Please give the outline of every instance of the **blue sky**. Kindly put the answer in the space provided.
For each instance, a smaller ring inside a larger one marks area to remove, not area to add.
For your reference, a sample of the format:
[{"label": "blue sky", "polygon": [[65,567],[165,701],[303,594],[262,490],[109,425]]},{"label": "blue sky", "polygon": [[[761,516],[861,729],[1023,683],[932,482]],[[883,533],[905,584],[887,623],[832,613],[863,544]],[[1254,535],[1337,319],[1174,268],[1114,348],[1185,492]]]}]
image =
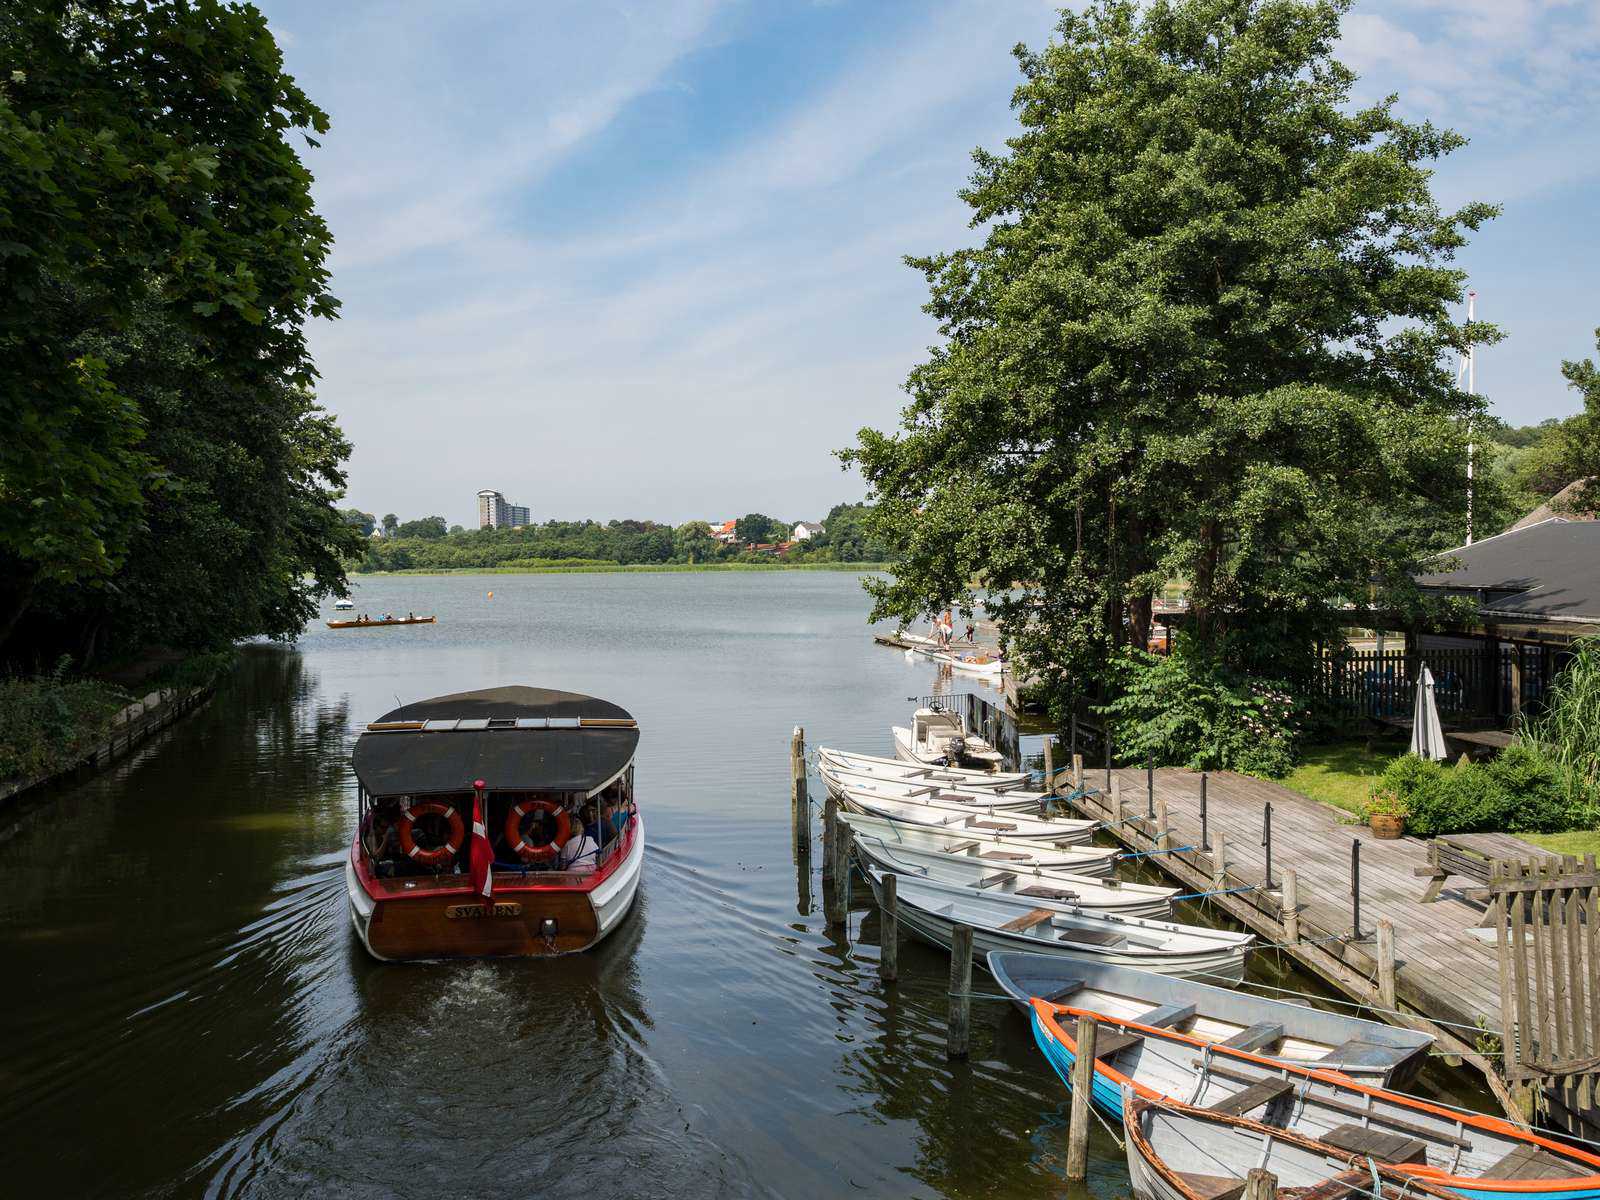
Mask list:
[{"label": "blue sky", "polygon": [[[306,155],[337,244],[332,263],[343,319],[313,329],[324,399],[354,441],[350,500],[364,509],[471,523],[476,489],[496,486],[543,518],[721,518],[754,510],[809,519],[864,490],[830,455],[863,425],[892,426],[903,401],[902,380],[936,334],[920,309],[925,289],[900,256],[956,247],[974,238],[956,196],[974,146],[999,147],[1012,127],[1013,44],[1046,41],[1056,8],[1029,0],[640,0],[636,3],[265,0],[263,5],[294,74],[334,122],[322,148]],[[1519,423],[1575,411],[1558,362],[1593,354],[1600,281],[1600,0],[1367,0],[1348,18],[1341,56],[1361,73],[1363,99],[1398,91],[1406,114],[1457,127],[1472,143],[1439,167],[1435,191],[1447,205],[1480,198],[1506,207],[1460,259],[1479,293],[1479,316],[1503,325],[1508,341],[1479,355],[1478,384],[1502,416]]]}]

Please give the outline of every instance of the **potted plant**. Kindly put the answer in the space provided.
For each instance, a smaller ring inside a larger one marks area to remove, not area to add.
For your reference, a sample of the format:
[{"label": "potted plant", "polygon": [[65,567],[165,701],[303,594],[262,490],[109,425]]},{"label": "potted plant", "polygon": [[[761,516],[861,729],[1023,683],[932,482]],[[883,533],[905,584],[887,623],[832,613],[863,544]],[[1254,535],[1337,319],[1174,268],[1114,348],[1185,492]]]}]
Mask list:
[{"label": "potted plant", "polygon": [[1369,826],[1375,837],[1384,840],[1398,839],[1402,836],[1408,811],[1405,801],[1394,791],[1381,787],[1374,787],[1370,792],[1365,811]]}]

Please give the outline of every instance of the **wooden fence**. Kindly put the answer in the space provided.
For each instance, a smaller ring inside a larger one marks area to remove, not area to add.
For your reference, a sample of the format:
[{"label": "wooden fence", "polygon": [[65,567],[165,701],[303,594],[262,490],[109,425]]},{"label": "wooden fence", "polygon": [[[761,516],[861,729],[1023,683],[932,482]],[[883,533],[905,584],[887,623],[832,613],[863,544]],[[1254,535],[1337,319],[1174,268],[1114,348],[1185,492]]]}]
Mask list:
[{"label": "wooden fence", "polygon": [[1316,692],[1353,717],[1407,717],[1413,712],[1417,676],[1424,662],[1433,674],[1435,699],[1442,721],[1459,724],[1477,720],[1493,723],[1538,704],[1559,665],[1551,648],[1508,644],[1432,649],[1414,652],[1341,650],[1324,654],[1318,662],[1313,685]]},{"label": "wooden fence", "polygon": [[1492,866],[1489,886],[1490,922],[1496,931],[1503,1026],[1502,1047],[1506,1079],[1530,1097],[1543,1122],[1584,1138],[1600,1136],[1600,875],[1593,854],[1583,859],[1498,860]]}]

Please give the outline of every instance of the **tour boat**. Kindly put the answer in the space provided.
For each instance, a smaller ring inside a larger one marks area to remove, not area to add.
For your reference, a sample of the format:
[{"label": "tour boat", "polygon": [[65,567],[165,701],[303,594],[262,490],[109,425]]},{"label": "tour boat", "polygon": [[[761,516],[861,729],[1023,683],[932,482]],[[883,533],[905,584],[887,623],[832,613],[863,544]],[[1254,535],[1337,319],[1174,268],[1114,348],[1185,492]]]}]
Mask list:
[{"label": "tour boat", "polygon": [[420,616],[370,618],[366,617],[347,620],[330,620],[325,623],[332,629],[429,624],[435,623],[436,619],[434,615]]},{"label": "tour boat", "polygon": [[[1127,1099],[1173,1100],[1235,1116],[1243,1116],[1361,1157],[1388,1163],[1406,1177],[1450,1190],[1471,1200],[1505,1200],[1538,1197],[1548,1200],[1600,1200],[1600,1155],[1560,1143],[1499,1118],[1370,1086],[1337,1071],[1313,1069],[1138,1021],[1106,1020],[1098,1027],[1091,1099],[1095,1106],[1122,1120]],[[1051,1066],[1070,1089],[1076,1051],[1075,1028],[1079,1017],[1102,1018],[1094,1011],[1035,998],[1030,1001],[1034,1037]]]},{"label": "tour boat", "polygon": [[1111,876],[1119,853],[1117,849],[1070,842],[1051,842],[1010,838],[1003,834],[975,831],[964,827],[949,829],[849,811],[841,811],[838,818],[855,833],[875,838],[890,845],[949,856],[970,856],[996,865],[1067,872],[1076,875],[1100,878]]},{"label": "tour boat", "polygon": [[1413,1080],[1425,1064],[1434,1039],[1428,1034],[1192,980],[1181,981],[1132,968],[1065,960],[1045,955],[1007,952],[989,955],[989,972],[1024,1014],[1034,996],[1056,1003],[1068,1002],[1112,1020],[1125,1020],[1175,1030],[1220,1046],[1252,1048],[1263,1056],[1341,1073],[1384,1087],[1399,1087]]},{"label": "tour boat", "polygon": [[896,756],[904,760],[929,765],[942,765],[998,772],[1003,765],[1002,754],[977,734],[967,729],[958,714],[940,708],[926,707],[914,711],[911,728],[891,726]]},{"label": "tour boat", "polygon": [[[1189,978],[1238,982],[1243,978],[1246,957],[1255,940],[1253,935],[1061,906],[1018,895],[999,895],[896,873],[899,922],[909,932],[937,946],[949,949],[956,925],[972,927],[974,952],[981,960],[992,951],[1029,950],[1070,958],[1083,958]],[[870,864],[863,869],[880,903],[883,871]]]},{"label": "tour boat", "polygon": [[352,759],[358,783],[359,821],[345,869],[351,921],[368,952],[383,960],[477,956],[554,956],[590,949],[618,927],[633,905],[642,872],[645,833],[634,797],[634,757],[640,732],[628,712],[608,701],[563,691],[514,686],[444,696],[401,706],[366,726],[356,741]]}]

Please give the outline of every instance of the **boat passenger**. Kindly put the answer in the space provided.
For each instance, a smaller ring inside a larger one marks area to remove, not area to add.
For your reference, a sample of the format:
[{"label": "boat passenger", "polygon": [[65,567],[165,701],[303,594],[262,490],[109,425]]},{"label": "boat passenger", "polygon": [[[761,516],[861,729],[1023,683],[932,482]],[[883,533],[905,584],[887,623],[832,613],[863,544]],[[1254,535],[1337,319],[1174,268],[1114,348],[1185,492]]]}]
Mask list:
[{"label": "boat passenger", "polygon": [[579,872],[592,872],[596,868],[598,856],[598,845],[587,829],[580,824],[579,827],[582,832],[575,834],[560,851],[558,862],[561,869]]}]

